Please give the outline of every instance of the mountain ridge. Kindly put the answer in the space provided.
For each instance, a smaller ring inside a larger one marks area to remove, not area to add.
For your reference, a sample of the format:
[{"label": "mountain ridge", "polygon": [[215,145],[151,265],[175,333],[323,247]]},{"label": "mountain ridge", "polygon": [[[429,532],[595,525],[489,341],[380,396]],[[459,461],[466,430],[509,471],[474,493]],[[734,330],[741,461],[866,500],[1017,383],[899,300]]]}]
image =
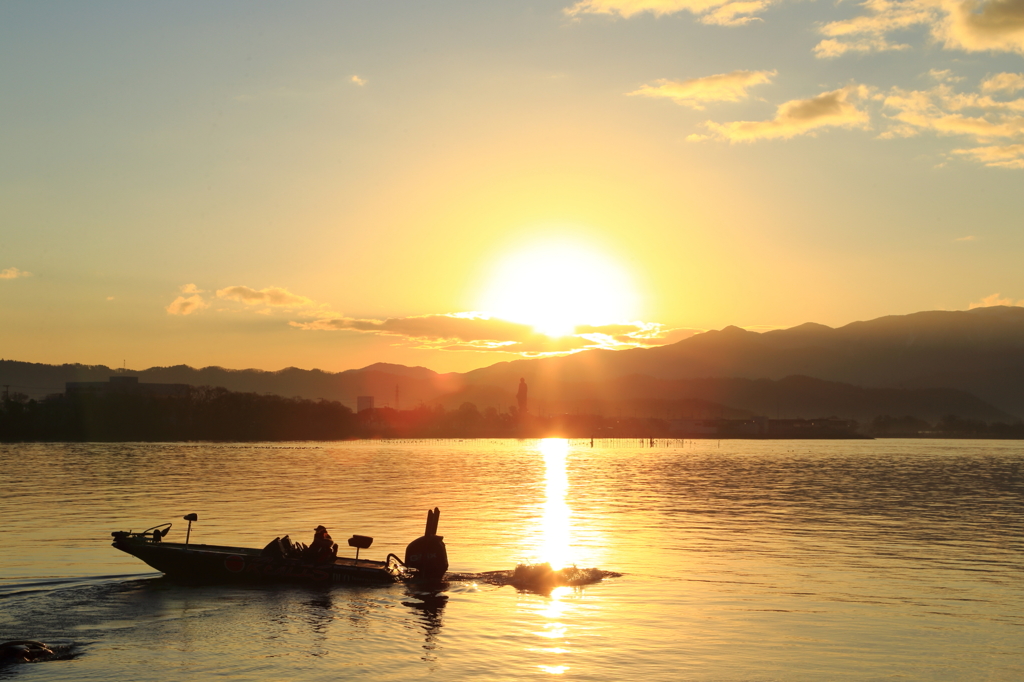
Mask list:
[{"label": "mountain ridge", "polygon": [[[354,408],[356,395],[374,395],[378,405],[407,408],[420,404],[449,404],[459,396],[476,396],[482,407],[507,408],[515,403],[513,392],[521,376],[528,380],[532,404],[554,410],[599,400],[606,405],[644,400],[683,405],[679,401],[706,400],[725,409],[771,413],[769,394],[791,401],[795,416],[813,417],[814,400],[797,399],[796,376],[824,382],[816,388],[820,409],[846,406],[846,417],[865,419],[886,409],[904,409],[915,417],[932,418],[944,409],[964,411],[960,416],[991,420],[1011,420],[1024,414],[1024,308],[1003,306],[962,311],[927,311],[905,315],[892,315],[833,328],[810,321],[787,329],[755,332],[732,326],[695,335],[666,346],[621,351],[595,350],[568,356],[504,361],[463,373],[437,373],[430,369],[381,362],[336,373],[290,367],[275,371],[177,365],[130,372],[144,382],[221,386],[230,390],[336,400]],[[0,360],[0,382],[34,397],[63,391],[65,381],[103,381],[118,372],[102,365],[47,365]],[[912,392],[899,398],[872,389]]]}]

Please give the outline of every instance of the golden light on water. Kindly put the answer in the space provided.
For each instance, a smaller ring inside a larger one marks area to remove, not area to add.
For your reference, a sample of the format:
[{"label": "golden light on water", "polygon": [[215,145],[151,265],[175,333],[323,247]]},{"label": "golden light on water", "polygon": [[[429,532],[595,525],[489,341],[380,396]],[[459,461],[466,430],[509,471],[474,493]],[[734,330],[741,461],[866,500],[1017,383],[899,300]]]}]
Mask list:
[{"label": "golden light on water", "polygon": [[568,670],[568,666],[550,666],[542,665],[538,667],[543,671],[552,674],[562,674]]},{"label": "golden light on water", "polygon": [[[570,446],[566,439],[550,438],[539,441],[538,449],[545,462],[545,495],[534,559],[539,563],[549,563],[552,569],[557,570],[573,563],[572,549],[571,512],[566,500],[568,489],[567,458]],[[558,659],[569,651],[565,646],[568,628],[563,617],[567,605],[564,599],[573,588],[562,586],[553,589],[538,613],[545,619],[541,629],[533,633],[545,641],[545,646],[529,649],[547,658],[554,655],[556,664],[539,664],[538,669],[549,674],[560,675],[569,670],[569,666],[557,663]]]},{"label": "golden light on water", "polygon": [[569,448],[567,439],[549,438],[540,441],[539,448],[544,458],[546,468],[544,513],[542,519],[542,546],[540,550],[540,560],[549,563],[553,569],[557,570],[572,564],[570,510],[566,500],[568,489],[568,480],[566,461]]},{"label": "golden light on water", "polygon": [[535,632],[536,635],[550,641],[548,646],[537,648],[532,650],[546,657],[554,657],[555,664],[538,664],[538,668],[542,671],[551,674],[562,674],[569,670],[569,665],[557,663],[563,655],[568,654],[570,650],[563,646],[557,646],[555,640],[560,644],[566,643],[568,627],[562,620],[566,605],[563,599],[572,589],[565,586],[554,588],[546,605],[539,613],[549,620],[543,626],[542,630]]}]

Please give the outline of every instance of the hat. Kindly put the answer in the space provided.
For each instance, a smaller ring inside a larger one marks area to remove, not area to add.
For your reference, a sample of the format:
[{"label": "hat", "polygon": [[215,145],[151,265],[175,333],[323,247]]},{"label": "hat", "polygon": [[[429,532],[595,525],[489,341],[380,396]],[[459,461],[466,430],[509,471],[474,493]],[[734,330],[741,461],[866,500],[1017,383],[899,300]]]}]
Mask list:
[{"label": "hat", "polygon": [[327,530],[325,526],[321,525],[319,525],[313,530],[318,531],[322,530],[326,531]]}]

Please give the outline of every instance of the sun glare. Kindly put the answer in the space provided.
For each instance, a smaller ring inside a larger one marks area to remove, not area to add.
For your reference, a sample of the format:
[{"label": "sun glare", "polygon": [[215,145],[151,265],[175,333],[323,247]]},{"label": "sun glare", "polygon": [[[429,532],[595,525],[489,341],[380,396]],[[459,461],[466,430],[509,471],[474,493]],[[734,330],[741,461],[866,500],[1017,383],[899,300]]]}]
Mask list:
[{"label": "sun glare", "polygon": [[622,268],[605,256],[580,245],[560,243],[549,243],[536,245],[510,255],[494,270],[481,301],[481,309],[499,318],[531,325],[539,332],[554,337],[572,334],[578,325],[597,325],[630,320],[636,317],[637,297],[630,279]]}]

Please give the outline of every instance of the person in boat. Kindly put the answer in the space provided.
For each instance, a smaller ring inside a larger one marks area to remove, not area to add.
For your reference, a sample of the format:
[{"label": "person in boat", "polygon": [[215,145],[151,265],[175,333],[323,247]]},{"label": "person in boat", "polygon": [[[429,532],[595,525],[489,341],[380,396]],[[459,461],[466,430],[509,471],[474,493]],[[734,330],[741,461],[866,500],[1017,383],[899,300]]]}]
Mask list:
[{"label": "person in boat", "polygon": [[327,563],[332,561],[337,557],[338,545],[334,543],[327,529],[322,525],[318,525],[315,530],[314,538],[307,551],[307,557],[318,563]]}]

